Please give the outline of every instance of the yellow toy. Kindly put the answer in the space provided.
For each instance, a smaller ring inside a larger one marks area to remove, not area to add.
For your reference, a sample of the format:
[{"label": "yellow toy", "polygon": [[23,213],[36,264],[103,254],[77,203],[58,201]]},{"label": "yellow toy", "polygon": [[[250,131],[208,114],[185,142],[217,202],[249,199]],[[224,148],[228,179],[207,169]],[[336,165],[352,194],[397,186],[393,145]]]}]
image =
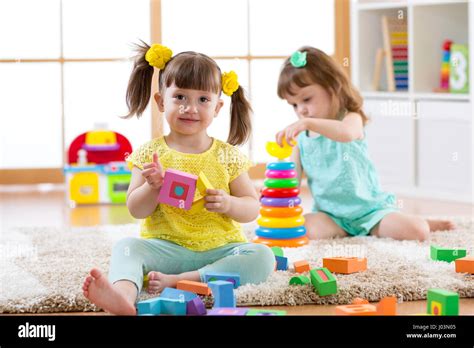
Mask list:
[{"label": "yellow toy", "polygon": [[289,228],[296,227],[304,225],[305,221],[304,217],[300,215],[300,216],[284,218],[262,217],[260,217],[257,221],[258,225],[262,227],[273,228]]},{"label": "yellow toy", "polygon": [[208,179],[202,171],[200,171],[196,186],[196,190],[194,199],[192,209],[204,209],[206,192],[207,189],[214,189],[214,188]]},{"label": "yellow toy", "polygon": [[[290,157],[291,153],[292,153],[293,147],[289,145],[284,138],[283,143],[283,147],[281,147],[275,142],[267,142],[266,146],[266,150],[270,155],[279,159],[280,160]],[[296,141],[292,141],[293,146],[296,145]]]}]

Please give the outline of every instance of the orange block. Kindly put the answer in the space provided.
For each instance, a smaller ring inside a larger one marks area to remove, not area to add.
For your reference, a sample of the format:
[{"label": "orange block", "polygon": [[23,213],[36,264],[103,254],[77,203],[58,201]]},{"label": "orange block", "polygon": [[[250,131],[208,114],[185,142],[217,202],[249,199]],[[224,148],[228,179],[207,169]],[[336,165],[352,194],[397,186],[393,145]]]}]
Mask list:
[{"label": "orange block", "polygon": [[396,297],[392,296],[388,297],[386,297],[381,300],[377,305],[377,314],[380,315],[396,315],[396,310],[397,302]]},{"label": "orange block", "polygon": [[338,306],[336,308],[336,315],[362,316],[377,315],[377,310],[376,306],[369,304],[354,304],[350,305],[346,305]]},{"label": "orange block", "polygon": [[180,280],[182,281],[178,281],[176,288],[180,290],[183,290],[203,295],[207,295],[207,296],[211,295],[211,291],[207,284],[205,283],[186,280]]},{"label": "orange block", "polygon": [[305,272],[310,271],[310,267],[308,261],[304,260],[300,260],[302,261],[298,261],[294,262],[294,264],[295,272],[300,273],[301,273]]},{"label": "orange block", "polygon": [[368,300],[360,298],[354,298],[352,302],[352,304],[369,304]]},{"label": "orange block", "polygon": [[457,273],[467,273],[474,274],[474,256],[465,256],[467,257],[460,258],[455,260],[455,269]]},{"label": "orange block", "polygon": [[363,271],[367,269],[367,258],[345,257],[332,257],[328,258],[323,258],[323,267],[327,268],[330,271],[334,273],[339,273],[348,274]]}]

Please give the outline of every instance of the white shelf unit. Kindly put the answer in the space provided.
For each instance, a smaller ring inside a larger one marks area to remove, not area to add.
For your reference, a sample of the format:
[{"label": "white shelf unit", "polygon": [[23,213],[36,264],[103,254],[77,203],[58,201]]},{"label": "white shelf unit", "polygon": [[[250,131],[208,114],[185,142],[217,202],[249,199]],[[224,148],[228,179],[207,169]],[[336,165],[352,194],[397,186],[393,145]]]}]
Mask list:
[{"label": "white shelf unit", "polygon": [[[419,0],[397,1],[353,1],[351,5],[351,38],[352,80],[364,98],[364,109],[371,119],[367,127],[367,136],[370,154],[376,166],[383,188],[402,195],[473,203],[473,164],[474,146],[472,133],[474,91],[474,28],[474,1],[433,1]],[[376,51],[383,46],[381,19],[383,15],[396,16],[400,14],[406,16],[408,24],[408,51],[409,91],[393,92],[382,91],[387,87],[383,70],[381,81],[381,91],[372,90]],[[433,91],[439,84],[442,55],[442,45],[446,38],[461,44],[467,44],[469,49],[469,74],[470,94],[437,93]]]}]

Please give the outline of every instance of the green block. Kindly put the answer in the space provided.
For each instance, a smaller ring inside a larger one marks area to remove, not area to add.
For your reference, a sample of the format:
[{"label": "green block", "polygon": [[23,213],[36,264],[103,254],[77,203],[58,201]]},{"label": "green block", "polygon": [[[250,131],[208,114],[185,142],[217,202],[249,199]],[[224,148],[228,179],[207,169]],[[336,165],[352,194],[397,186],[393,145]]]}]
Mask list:
[{"label": "green block", "polygon": [[445,290],[441,289],[429,289],[427,293],[427,313],[434,315],[459,315],[459,295],[455,292]]},{"label": "green block", "polygon": [[317,268],[310,271],[311,282],[319,295],[320,296],[325,296],[337,293],[337,283],[335,278],[331,272],[326,268]]},{"label": "green block", "polygon": [[249,316],[265,316],[269,315],[284,316],[288,313],[287,312],[283,310],[264,310],[254,309],[250,309],[247,313],[246,315]]},{"label": "green block", "polygon": [[284,257],[284,253],[281,247],[276,246],[271,248],[275,256],[277,256]]},{"label": "green block", "polygon": [[126,203],[126,197],[128,188],[131,178],[131,174],[108,174],[108,192],[111,203]]},{"label": "green block", "polygon": [[431,245],[430,251],[430,255],[432,260],[441,261],[451,262],[455,260],[466,256],[466,249],[451,249],[443,248],[433,245]]},{"label": "green block", "polygon": [[301,276],[296,276],[291,278],[289,282],[289,285],[303,285],[310,284],[310,279],[307,277],[303,275],[299,275]]},{"label": "green block", "polygon": [[452,44],[450,50],[450,76],[449,85],[451,93],[462,93],[466,94],[469,93],[469,58],[468,47],[465,45],[456,44]]}]

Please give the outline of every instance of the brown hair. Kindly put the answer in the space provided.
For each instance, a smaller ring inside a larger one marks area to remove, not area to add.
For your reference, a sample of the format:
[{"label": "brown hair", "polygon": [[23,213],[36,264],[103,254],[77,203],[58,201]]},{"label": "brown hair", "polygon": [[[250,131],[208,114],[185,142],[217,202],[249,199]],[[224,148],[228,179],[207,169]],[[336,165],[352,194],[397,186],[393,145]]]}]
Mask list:
[{"label": "brown hair", "polygon": [[[208,91],[221,95],[222,89],[222,76],[220,68],[215,61],[206,55],[197,52],[187,51],[178,54],[172,57],[160,72],[158,82],[159,92],[163,95],[165,89],[174,83],[178,88]],[[144,57],[150,46],[142,41],[142,44],[136,44],[137,55],[135,59],[134,67],[127,87],[126,100],[129,112],[124,118],[129,118],[136,114],[138,118],[147,107],[151,94],[151,85],[154,69]],[[252,109],[245,95],[244,89],[240,86],[232,95],[230,109],[231,116],[230,125],[230,131],[227,142],[233,145],[240,145],[247,141],[251,132],[251,123],[250,116]]]},{"label": "brown hair", "polygon": [[333,118],[341,118],[348,112],[355,112],[361,115],[364,125],[368,122],[368,118],[362,109],[363,99],[346,75],[341,66],[336,63],[333,59],[322,51],[316,48],[308,46],[304,46],[299,49],[300,52],[306,52],[306,66],[299,68],[294,67],[290,62],[290,57],[286,59],[280,73],[277,92],[279,97],[283,99],[288,95],[293,96],[292,86],[296,85],[301,88],[314,84],[320,85],[332,96]]}]

